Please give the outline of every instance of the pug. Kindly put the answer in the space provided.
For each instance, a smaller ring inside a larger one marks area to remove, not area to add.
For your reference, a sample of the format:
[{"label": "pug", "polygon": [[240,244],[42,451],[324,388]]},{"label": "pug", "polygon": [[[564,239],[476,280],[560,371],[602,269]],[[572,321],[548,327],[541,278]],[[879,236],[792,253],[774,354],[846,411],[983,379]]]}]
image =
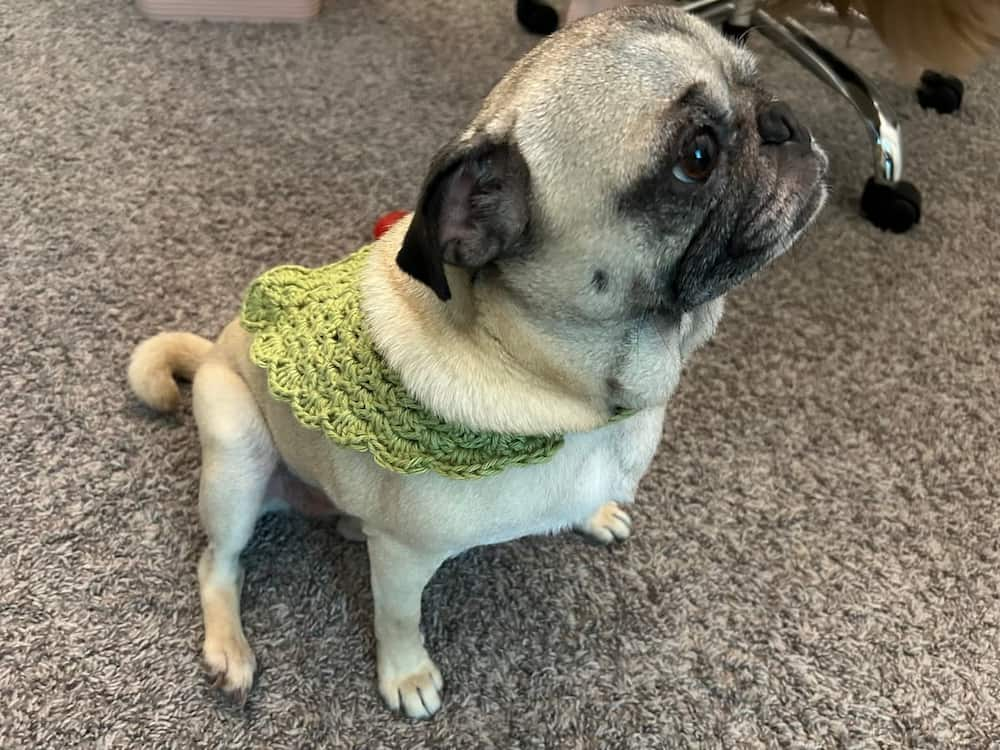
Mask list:
[{"label": "pug", "polygon": [[204,662],[222,690],[243,702],[254,678],[255,660],[240,621],[241,554],[261,514],[303,502],[335,513],[344,536],[365,541],[370,560],[379,693],[390,708],[416,718],[431,717],[442,705],[443,677],[425,648],[420,628],[422,591],[443,561],[476,546],[574,529],[603,544],[623,540],[633,532],[627,511],[661,438],[665,409],[687,358],[716,331],[725,294],[789,249],[825,204],[826,156],[791,110],[762,87],[753,56],[701,20],[668,7],[623,7],[581,19],[537,45],[495,86],[472,121],[434,157],[413,213],[367,248],[321,271],[286,266],[252,284],[242,311],[213,342],[189,333],[163,332],[137,346],[127,372],[133,392],[150,407],[169,412],[179,401],[176,379],[193,379],[193,407],[203,452],[198,508],[208,543],[197,567],[204,624]]}]

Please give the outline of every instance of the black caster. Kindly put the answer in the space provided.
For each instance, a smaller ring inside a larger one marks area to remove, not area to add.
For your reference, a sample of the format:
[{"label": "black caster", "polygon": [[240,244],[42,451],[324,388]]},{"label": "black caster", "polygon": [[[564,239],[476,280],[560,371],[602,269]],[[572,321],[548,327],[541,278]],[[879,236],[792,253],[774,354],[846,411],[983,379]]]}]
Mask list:
[{"label": "black caster", "polygon": [[921,196],[914,184],[904,181],[889,185],[877,182],[872,178],[868,179],[861,200],[861,209],[866,218],[878,228],[896,233],[904,233],[921,220]]},{"label": "black caster", "polygon": [[737,24],[727,21],[722,24],[721,30],[724,35],[732,41],[741,44],[744,42],[749,33],[752,28],[750,25]]},{"label": "black caster", "polygon": [[526,30],[534,34],[545,35],[553,33],[559,27],[559,17],[556,10],[541,0],[516,0],[516,14],[519,22]]},{"label": "black caster", "polygon": [[961,106],[964,92],[964,85],[961,80],[956,77],[926,70],[921,76],[920,85],[916,93],[920,106],[925,109],[932,109],[942,114],[950,114],[959,110]]}]

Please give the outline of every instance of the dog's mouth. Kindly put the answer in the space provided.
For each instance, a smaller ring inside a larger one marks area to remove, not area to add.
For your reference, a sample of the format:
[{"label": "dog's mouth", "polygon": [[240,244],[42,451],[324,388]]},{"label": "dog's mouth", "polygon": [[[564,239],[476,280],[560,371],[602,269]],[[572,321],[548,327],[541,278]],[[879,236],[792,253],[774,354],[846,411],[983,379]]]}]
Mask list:
[{"label": "dog's mouth", "polygon": [[680,261],[672,269],[663,287],[672,291],[664,299],[672,299],[674,307],[682,311],[690,310],[730,291],[789,249],[813,221],[825,203],[827,192],[825,181],[828,159],[820,148],[811,142],[784,147],[773,155],[772,189],[759,188],[754,201],[744,204],[736,217],[728,218],[724,208],[717,207],[707,213]]},{"label": "dog's mouth", "polygon": [[791,233],[796,236],[806,229],[819,214],[826,202],[829,192],[826,180],[829,164],[829,158],[823,150],[814,143],[811,146],[811,157],[812,173],[805,175],[808,185],[800,194],[802,199],[793,219]]},{"label": "dog's mouth", "polygon": [[762,254],[772,259],[787,250],[816,217],[829,197],[826,182],[829,160],[825,152],[814,143],[805,145],[781,149],[776,157],[777,188],[752,210],[734,235],[735,240],[728,248],[731,257],[737,258],[755,254]]}]

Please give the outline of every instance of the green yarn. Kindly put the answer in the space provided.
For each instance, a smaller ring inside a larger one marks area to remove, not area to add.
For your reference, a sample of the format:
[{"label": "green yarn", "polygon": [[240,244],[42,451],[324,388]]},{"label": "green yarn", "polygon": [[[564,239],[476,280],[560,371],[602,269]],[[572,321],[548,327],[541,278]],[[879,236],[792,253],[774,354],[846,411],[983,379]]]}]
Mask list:
[{"label": "green yarn", "polygon": [[380,466],[405,475],[431,471],[454,479],[473,479],[494,475],[511,466],[541,463],[551,458],[563,443],[562,435],[528,436],[478,431],[447,422],[427,410],[408,393],[372,343],[360,307],[360,277],[370,250],[367,246],[340,261],[317,269],[283,265],[266,272],[252,283],[242,306],[241,324],[253,337],[249,358],[268,373],[268,387],[274,396],[289,403],[296,417],[305,427],[319,430],[338,445],[370,454]]}]

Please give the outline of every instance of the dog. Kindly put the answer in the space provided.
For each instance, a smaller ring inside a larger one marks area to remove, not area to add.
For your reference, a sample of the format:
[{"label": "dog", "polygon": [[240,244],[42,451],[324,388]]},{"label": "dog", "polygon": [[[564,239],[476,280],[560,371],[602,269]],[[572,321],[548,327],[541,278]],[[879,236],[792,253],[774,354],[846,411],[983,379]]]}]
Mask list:
[{"label": "dog", "polygon": [[[664,6],[619,8],[585,18],[539,43],[490,91],[476,117],[434,157],[414,211],[366,249],[320,272],[288,266],[253,283],[242,313],[212,342],[190,333],[163,332],[137,345],[129,366],[128,379],[137,398],[160,412],[177,408],[179,379],[193,379],[193,407],[203,454],[198,507],[208,543],[197,567],[204,624],[204,662],[222,690],[242,702],[252,684],[256,663],[240,622],[241,554],[261,514],[304,502],[339,515],[337,527],[346,537],[366,541],[371,566],[379,693],[390,708],[415,718],[428,718],[440,709],[443,678],[424,646],[420,628],[422,591],[443,561],[473,547],[574,529],[604,544],[628,538],[633,526],[626,511],[661,439],[666,403],[676,388],[683,364],[715,332],[727,293],[784,253],[810,225],[825,203],[827,158],[788,106],[771,96],[759,81],[754,57],[699,19]],[[350,275],[359,300],[356,313],[341,311],[336,284]],[[442,451],[412,434],[411,416],[452,447]],[[279,327],[298,314],[311,328],[303,335]],[[392,406],[356,403],[384,397]]]}]

